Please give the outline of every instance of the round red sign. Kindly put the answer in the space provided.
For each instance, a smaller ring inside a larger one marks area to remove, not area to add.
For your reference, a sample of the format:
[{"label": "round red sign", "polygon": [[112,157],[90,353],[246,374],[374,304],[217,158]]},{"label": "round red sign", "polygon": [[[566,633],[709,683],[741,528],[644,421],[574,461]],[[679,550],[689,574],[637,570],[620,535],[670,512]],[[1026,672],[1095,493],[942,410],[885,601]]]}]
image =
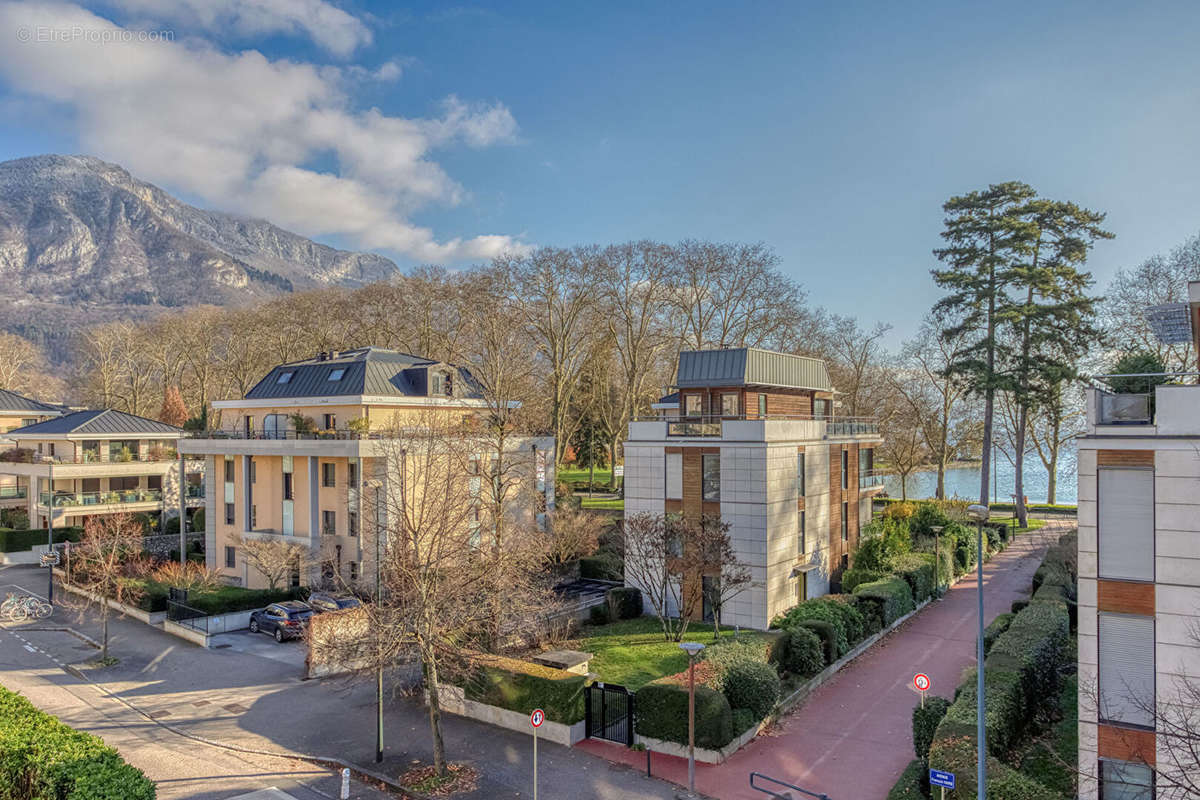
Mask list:
[{"label": "round red sign", "polygon": [[535,709],[531,715],[531,725],[535,728],[540,727],[544,721],[545,717],[543,709]]},{"label": "round red sign", "polygon": [[929,690],[931,683],[929,677],[922,673],[918,673],[913,679],[913,683],[916,689],[923,692]]}]

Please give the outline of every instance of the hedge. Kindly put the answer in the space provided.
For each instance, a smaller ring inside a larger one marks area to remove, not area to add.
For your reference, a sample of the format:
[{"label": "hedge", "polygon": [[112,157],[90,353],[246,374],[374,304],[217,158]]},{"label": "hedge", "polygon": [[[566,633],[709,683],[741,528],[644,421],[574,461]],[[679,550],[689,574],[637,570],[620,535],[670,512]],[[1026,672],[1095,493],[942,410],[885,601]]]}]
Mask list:
[{"label": "hedge", "polygon": [[926,800],[927,796],[923,789],[923,782],[927,776],[927,769],[923,760],[918,759],[909,763],[887,796],[887,800]]},{"label": "hedge", "polygon": [[904,579],[908,583],[914,602],[918,604],[932,597],[934,586],[934,577],[935,559],[933,554],[921,553],[909,553],[897,557],[895,561],[895,574]]},{"label": "hedge", "polygon": [[[47,529],[30,529],[24,530],[0,529],[0,552],[15,552],[31,550],[34,546],[46,544],[48,533]],[[57,543],[62,543],[67,541],[78,542],[82,535],[83,529],[79,527],[55,527],[53,541]]]},{"label": "hedge", "polygon": [[488,656],[477,664],[463,681],[464,694],[467,699],[527,714],[541,707],[549,720],[571,725],[585,718],[584,690],[587,683],[587,676],[573,674],[531,663],[497,656]]},{"label": "hedge", "polygon": [[985,655],[990,651],[997,638],[1005,632],[1006,632],[1016,614],[1012,613],[1004,613],[997,616],[987,627],[984,632],[984,649]]},{"label": "hedge", "polygon": [[866,626],[866,620],[859,606],[859,599],[852,594],[831,594],[824,596],[826,600],[832,603],[834,611],[840,616],[846,632],[848,643],[853,646],[862,640],[867,635]]},{"label": "hedge", "polygon": [[[641,687],[635,694],[636,715],[635,730],[639,735],[683,744],[688,743],[688,710],[689,696],[688,687],[668,682],[654,682]],[[720,749],[734,738],[732,710],[726,696],[720,692],[698,684],[695,688],[695,742],[697,746],[709,749]]]},{"label": "hedge", "polygon": [[623,563],[620,557],[615,554],[603,552],[594,556],[584,557],[579,560],[580,574],[581,578],[601,580],[623,580]]},{"label": "hedge", "polygon": [[767,663],[744,661],[732,665],[724,677],[723,691],[732,709],[750,709],[757,721],[765,718],[774,708],[779,699],[780,691],[780,679],[773,667]]},{"label": "hedge", "polygon": [[747,663],[755,663],[766,664],[769,657],[769,646],[761,641],[727,638],[708,647],[700,653],[702,660],[712,667],[712,678],[705,683],[718,691],[724,690],[726,678],[734,667]]},{"label": "hedge", "polygon": [[924,762],[928,759],[929,749],[934,737],[937,728],[952,703],[948,700],[939,696],[927,697],[923,705],[919,704],[914,707],[912,714],[912,731],[915,755]]},{"label": "hedge", "polygon": [[[985,725],[989,754],[1005,755],[1024,730],[1030,706],[1023,693],[1021,675],[1013,671],[985,668]],[[932,751],[940,740],[965,735],[973,736],[976,730],[976,669],[972,667],[964,671],[964,678],[957,691],[955,701],[951,704],[936,731],[931,749],[931,765],[941,769],[933,761]]]},{"label": "hedge", "polygon": [[1023,692],[1033,704],[1051,703],[1058,693],[1061,673],[1069,658],[1069,619],[1065,608],[1051,603],[1035,602],[1014,617],[1007,631],[996,639],[985,662],[986,669],[1010,670],[1018,673],[1022,678]]},{"label": "hedge", "polygon": [[[930,750],[930,765],[935,768],[955,773],[957,788],[946,792],[946,800],[974,800],[977,794],[976,767],[976,741],[973,733],[936,739]],[[987,800],[1062,800],[1062,796],[989,755],[987,762]]]},{"label": "hedge", "polygon": [[820,638],[811,628],[798,626],[783,633],[773,641],[769,661],[780,670],[802,678],[808,678],[822,671],[826,665],[824,647]]},{"label": "hedge", "polygon": [[772,628],[790,629],[802,621],[811,620],[821,620],[833,625],[836,635],[836,656],[833,660],[847,653],[851,646],[849,615],[846,610],[849,606],[826,597],[807,600],[798,604],[773,620],[771,624]]},{"label": "hedge", "polygon": [[52,798],[66,800],[155,800],[155,785],[139,770],[123,761],[118,754],[98,737],[69,727],[56,718],[39,710],[23,697],[0,687],[0,780],[5,790],[1,796],[6,798],[38,800]]},{"label": "hedge", "polygon": [[807,619],[798,622],[796,626],[799,629],[807,629],[816,635],[821,643],[824,660],[826,665],[836,662],[839,658],[836,627],[826,620]]},{"label": "hedge", "polygon": [[888,626],[901,617],[914,610],[915,606],[911,589],[906,581],[896,576],[886,579],[862,585],[856,588],[854,595],[871,610],[872,614],[878,617],[884,627]]},{"label": "hedge", "polygon": [[606,591],[606,597],[610,618],[618,620],[634,619],[643,615],[643,603],[641,590],[636,587],[615,587]]},{"label": "hedge", "polygon": [[851,568],[844,571],[842,578],[841,585],[844,592],[852,593],[857,586],[866,583],[877,581],[887,576],[886,572],[876,570],[855,568]]}]

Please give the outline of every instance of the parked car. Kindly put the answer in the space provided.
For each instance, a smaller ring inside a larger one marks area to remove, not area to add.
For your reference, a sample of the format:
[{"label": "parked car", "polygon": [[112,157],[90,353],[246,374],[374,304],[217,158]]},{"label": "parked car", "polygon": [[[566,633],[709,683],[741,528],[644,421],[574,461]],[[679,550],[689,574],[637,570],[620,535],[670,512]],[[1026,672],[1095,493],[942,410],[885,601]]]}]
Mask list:
[{"label": "parked car", "polygon": [[336,611],[360,606],[361,602],[358,598],[348,595],[337,595],[325,592],[315,592],[310,595],[308,602],[314,613],[321,613],[329,611]]},{"label": "parked car", "polygon": [[264,609],[251,612],[249,626],[250,632],[259,632],[272,633],[277,642],[302,635],[313,612],[312,608],[302,601],[284,601],[273,603]]}]

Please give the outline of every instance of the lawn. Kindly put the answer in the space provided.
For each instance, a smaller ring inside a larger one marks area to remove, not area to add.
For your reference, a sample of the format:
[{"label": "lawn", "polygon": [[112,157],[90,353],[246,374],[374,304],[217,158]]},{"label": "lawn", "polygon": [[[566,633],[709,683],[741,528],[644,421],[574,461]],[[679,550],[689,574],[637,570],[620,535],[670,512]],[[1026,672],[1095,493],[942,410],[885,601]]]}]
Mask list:
[{"label": "lawn", "polygon": [[[568,482],[585,482],[589,480],[590,471],[586,468],[571,466],[564,466],[557,469],[556,479]],[[611,469],[597,467],[594,474],[594,481],[596,486],[609,485],[611,478]]]},{"label": "lawn", "polygon": [[580,496],[581,503],[581,507],[587,509],[609,510],[624,511],[624,498],[589,498],[585,495]]},{"label": "lawn", "polygon": [[[631,690],[635,690],[655,679],[680,672],[687,668],[687,653],[679,648],[679,643],[665,640],[658,619],[651,615],[635,619],[621,621],[601,626],[585,626],[580,639],[573,644],[572,648],[595,654],[589,668],[602,681],[622,685]],[[705,623],[691,623],[684,637],[684,641],[696,641],[708,645],[713,643],[712,625]],[[775,635],[758,631],[741,631],[740,638],[751,637],[768,641]],[[733,636],[733,629],[721,628],[721,639]]]}]

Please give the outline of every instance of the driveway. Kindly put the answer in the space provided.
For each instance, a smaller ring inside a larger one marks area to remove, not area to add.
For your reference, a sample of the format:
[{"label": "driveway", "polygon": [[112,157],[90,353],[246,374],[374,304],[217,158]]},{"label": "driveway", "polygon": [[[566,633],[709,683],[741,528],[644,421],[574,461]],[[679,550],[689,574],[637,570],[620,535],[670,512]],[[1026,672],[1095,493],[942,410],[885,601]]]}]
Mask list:
[{"label": "driveway", "polygon": [[[756,739],[721,765],[697,765],[697,789],[724,800],[767,797],[748,787],[752,770],[838,800],[884,799],[906,765],[915,757],[911,733],[911,711],[919,699],[911,684],[914,673],[923,672],[931,678],[931,693],[951,698],[964,668],[975,665],[977,584],[974,573],[954,586],[941,601],[932,604],[834,676],[781,721],[777,729]],[[1031,581],[1049,543],[1074,526],[1074,521],[1053,521],[1040,531],[1020,535],[1011,547],[988,562],[984,569],[985,624],[1010,609],[1012,601],[1029,597]],[[686,785],[687,760],[661,755],[653,755],[653,774]],[[588,739],[580,747],[631,765],[645,765],[645,755]]]},{"label": "driveway", "polygon": [[234,652],[250,655],[275,661],[296,669],[299,676],[304,676],[307,651],[307,646],[303,640],[297,639],[286,640],[282,642],[275,642],[274,638],[264,633],[252,633],[247,630],[242,630],[211,636],[212,649],[217,650],[228,649]]}]

